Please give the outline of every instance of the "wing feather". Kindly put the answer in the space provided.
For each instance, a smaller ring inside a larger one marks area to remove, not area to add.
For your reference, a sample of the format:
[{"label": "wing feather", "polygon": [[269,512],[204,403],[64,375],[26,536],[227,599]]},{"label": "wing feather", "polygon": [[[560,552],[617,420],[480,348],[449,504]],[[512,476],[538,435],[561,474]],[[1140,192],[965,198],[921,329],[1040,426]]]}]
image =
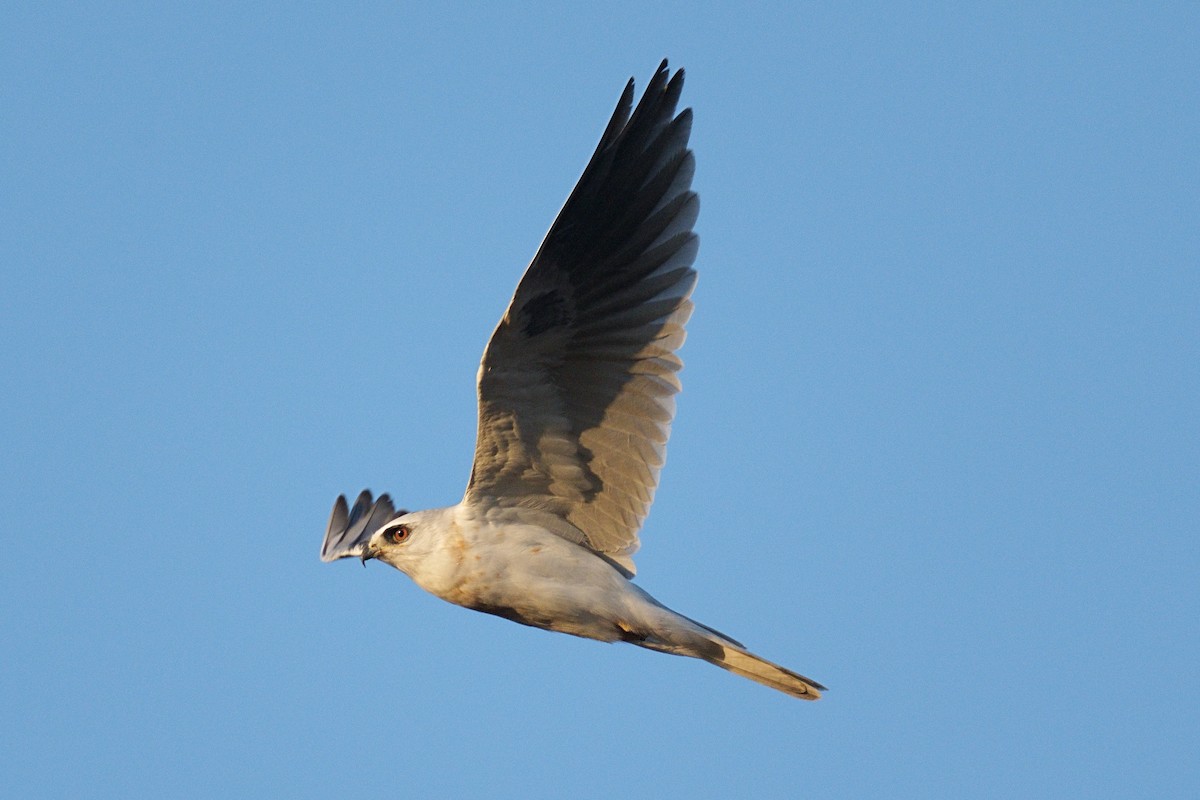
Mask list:
[{"label": "wing feather", "polygon": [[339,496],[334,505],[322,545],[321,554],[322,561],[328,562],[347,557],[361,557],[368,541],[377,530],[391,520],[406,513],[395,509],[389,495],[384,494],[374,501],[370,490],[364,490],[358,497],[352,509],[348,509],[345,495]]},{"label": "wing feather", "polygon": [[564,537],[582,543],[631,571],[640,528],[652,502],[664,460],[682,363],[675,353],[684,342],[698,241],[693,229],[699,210],[698,196],[690,189],[696,163],[688,145],[692,122],[690,108],[675,114],[683,84],[683,71],[671,75],[664,60],[634,110],[632,79],[627,85],[591,159],[528,268],[485,351],[478,376],[479,426],[474,463],[465,501],[549,512],[565,523],[556,528]]}]

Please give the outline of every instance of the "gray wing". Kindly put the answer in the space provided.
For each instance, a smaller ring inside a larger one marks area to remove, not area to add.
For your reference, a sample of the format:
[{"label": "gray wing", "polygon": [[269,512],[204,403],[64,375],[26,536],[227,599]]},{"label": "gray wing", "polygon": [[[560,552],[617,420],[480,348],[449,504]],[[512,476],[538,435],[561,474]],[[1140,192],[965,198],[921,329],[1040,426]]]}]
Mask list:
[{"label": "gray wing", "polygon": [[633,81],[629,82],[588,166],[541,245],[485,351],[478,376],[479,422],[473,469],[465,500],[546,511],[567,522],[555,530],[633,570],[631,556],[638,546],[638,532],[648,512],[663,464],[682,363],[675,353],[684,341],[698,240],[692,230],[700,203],[690,188],[695,160],[687,145],[692,121],[690,108],[675,115],[685,73],[671,75],[664,60],[632,115]]},{"label": "gray wing", "polygon": [[384,494],[373,502],[370,490],[364,490],[358,497],[352,509],[348,509],[345,495],[340,495],[334,505],[321,549],[321,560],[327,562],[349,557],[361,557],[370,538],[381,526],[407,512],[395,510],[389,495]]}]

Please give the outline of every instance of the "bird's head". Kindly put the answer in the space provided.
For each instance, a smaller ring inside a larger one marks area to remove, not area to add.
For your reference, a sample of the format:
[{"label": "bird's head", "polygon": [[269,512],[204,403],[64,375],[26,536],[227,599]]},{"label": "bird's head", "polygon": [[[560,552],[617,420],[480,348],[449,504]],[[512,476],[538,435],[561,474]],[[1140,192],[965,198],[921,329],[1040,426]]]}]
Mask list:
[{"label": "bird's head", "polygon": [[436,519],[429,519],[429,512],[413,512],[400,515],[390,520],[373,533],[367,542],[361,557],[364,564],[370,559],[377,559],[414,577],[415,568],[437,547]]}]

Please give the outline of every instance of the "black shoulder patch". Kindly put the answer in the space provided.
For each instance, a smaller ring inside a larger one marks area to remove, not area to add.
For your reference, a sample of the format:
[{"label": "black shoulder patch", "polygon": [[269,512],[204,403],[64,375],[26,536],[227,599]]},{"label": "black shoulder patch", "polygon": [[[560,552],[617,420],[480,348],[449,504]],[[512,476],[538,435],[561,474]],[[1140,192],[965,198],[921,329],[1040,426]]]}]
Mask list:
[{"label": "black shoulder patch", "polygon": [[570,320],[566,299],[557,289],[547,291],[535,296],[525,303],[522,311],[526,321],[523,332],[530,337],[540,334],[552,328],[566,325]]}]

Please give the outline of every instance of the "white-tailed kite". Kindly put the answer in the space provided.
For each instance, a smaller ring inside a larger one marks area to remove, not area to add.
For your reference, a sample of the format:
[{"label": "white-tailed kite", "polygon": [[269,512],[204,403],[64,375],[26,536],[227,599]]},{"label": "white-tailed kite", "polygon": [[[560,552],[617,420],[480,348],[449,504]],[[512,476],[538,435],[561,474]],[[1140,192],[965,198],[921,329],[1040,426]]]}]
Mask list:
[{"label": "white-tailed kite", "polygon": [[321,551],[323,561],[352,557],[381,560],[410,576],[423,589],[452,603],[536,627],[608,642],[623,641],[657,651],[698,658],[800,699],[818,699],[822,685],[751,653],[734,639],[669,609],[631,582],[640,528],[650,508],[664,459],[682,362],[675,353],[684,341],[695,278],[697,195],[690,189],[695,161],[688,147],[692,110],[675,113],[685,77],[681,69],[671,76],[664,60],[635,109],[630,79],[589,163],[517,287],[514,297],[487,345],[478,373],[478,432],[471,477],[462,501],[451,507],[413,512],[397,511],[386,493],[376,500],[365,490],[350,510],[343,495],[334,506]]}]

